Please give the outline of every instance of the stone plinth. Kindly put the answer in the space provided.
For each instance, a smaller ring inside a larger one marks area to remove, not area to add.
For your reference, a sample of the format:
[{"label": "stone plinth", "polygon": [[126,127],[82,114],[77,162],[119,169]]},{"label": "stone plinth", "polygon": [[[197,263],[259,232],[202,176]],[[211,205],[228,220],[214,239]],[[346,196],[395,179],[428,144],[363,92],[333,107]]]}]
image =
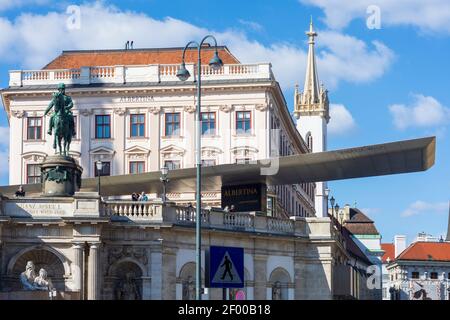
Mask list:
[{"label": "stone plinth", "polygon": [[62,197],[73,196],[75,192],[79,190],[81,183],[81,179],[82,169],[73,158],[68,156],[55,155],[53,156],[47,156],[43,162],[41,167],[43,180],[42,187],[42,196]]},{"label": "stone plinth", "polygon": [[[0,300],[50,300],[49,293],[48,291],[12,291],[8,292],[0,292]],[[52,300],[79,300],[79,292],[57,292],[56,297],[52,297]]]}]

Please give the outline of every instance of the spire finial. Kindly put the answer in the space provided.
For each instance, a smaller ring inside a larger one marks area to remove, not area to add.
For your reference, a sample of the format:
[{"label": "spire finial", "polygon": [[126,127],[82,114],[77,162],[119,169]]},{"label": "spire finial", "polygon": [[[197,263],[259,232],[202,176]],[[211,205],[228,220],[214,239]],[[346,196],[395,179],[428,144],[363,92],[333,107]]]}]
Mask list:
[{"label": "spire finial", "polygon": [[306,32],[306,34],[309,38],[309,44],[314,44],[314,37],[318,36],[317,35],[317,34],[314,30],[313,25],[313,21],[312,16],[311,14],[310,26],[309,30],[310,31]]}]

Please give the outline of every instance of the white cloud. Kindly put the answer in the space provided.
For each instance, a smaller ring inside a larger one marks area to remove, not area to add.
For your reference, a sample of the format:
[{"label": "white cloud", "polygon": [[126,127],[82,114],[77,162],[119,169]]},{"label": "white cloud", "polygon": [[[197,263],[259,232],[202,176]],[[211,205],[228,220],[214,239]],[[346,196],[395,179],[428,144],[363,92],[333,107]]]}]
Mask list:
[{"label": "white cloud", "polygon": [[238,22],[244,26],[247,27],[252,30],[255,31],[259,32],[263,30],[264,28],[262,25],[254,21],[250,21],[242,19],[239,19]]},{"label": "white cloud", "polygon": [[413,101],[410,105],[400,104],[393,104],[388,107],[393,119],[394,125],[399,129],[404,129],[408,127],[429,127],[443,125],[450,121],[450,109],[444,106],[436,99],[430,96],[425,96],[421,94],[413,94]]},{"label": "white cloud", "polygon": [[[217,36],[219,44],[225,44],[244,63],[271,62],[277,79],[285,89],[291,87],[297,82],[303,81],[306,62],[306,48],[289,43],[275,43],[267,46],[248,38],[245,33],[231,29],[222,31],[208,30],[186,22],[169,17],[159,20],[141,13],[120,10],[112,6],[105,5],[102,1],[81,6],[81,28],[72,30],[67,27],[68,14],[64,12],[50,12],[44,15],[34,14],[22,14],[14,20],[0,19],[0,33],[7,36],[0,40],[0,59],[13,57],[25,68],[41,68],[63,50],[78,49],[100,49],[123,48],[126,40],[134,40],[135,48],[148,47],[182,46],[189,40],[200,39],[206,34],[211,33]],[[326,87],[335,88],[340,81],[358,82],[366,82],[381,77],[392,62],[393,52],[381,42],[373,42],[370,46],[357,38],[335,32],[324,32],[319,34],[317,42],[320,46],[318,56],[319,74]],[[300,38],[298,43],[305,43],[306,38]]]},{"label": "white cloud", "polygon": [[331,31],[325,31],[320,34],[320,38],[317,43],[323,50],[319,52],[318,61],[320,76],[328,81],[326,83],[328,87],[335,87],[339,81],[347,81],[356,83],[369,82],[382,76],[390,66],[395,57],[393,51],[379,41],[373,41],[370,47],[363,41],[351,36]]},{"label": "white cloud", "polygon": [[330,104],[330,120],[328,126],[328,130],[329,134],[334,135],[341,135],[346,134],[350,132],[357,127],[354,119],[351,114],[345,106],[341,104]]},{"label": "white cloud", "polygon": [[3,150],[5,151],[0,151],[0,177],[5,174],[9,172],[9,154],[8,150]]},{"label": "white cloud", "polygon": [[14,8],[21,7],[27,5],[42,5],[46,4],[50,2],[49,0],[0,0],[0,11],[4,11],[7,10]]},{"label": "white cloud", "polygon": [[346,27],[353,19],[366,19],[371,15],[367,13],[367,8],[372,5],[378,6],[380,10],[381,28],[386,25],[388,26],[403,25],[419,27],[421,31],[429,32],[450,33],[450,25],[448,22],[450,19],[450,1],[446,0],[376,0],[360,0],[356,1],[352,0],[299,0],[300,3],[316,6],[324,10],[325,16],[325,22],[329,28],[340,29]]},{"label": "white cloud", "polygon": [[6,127],[0,126],[0,177],[7,173],[8,173],[9,167],[9,127]]},{"label": "white cloud", "polygon": [[6,148],[9,144],[9,127],[6,127],[0,126],[0,150],[1,148],[6,146]]},{"label": "white cloud", "polygon": [[370,217],[377,214],[381,212],[380,208],[363,208],[359,210],[362,211],[362,212]]},{"label": "white cloud", "polygon": [[408,208],[404,210],[401,214],[402,217],[408,217],[418,215],[424,213],[443,213],[447,212],[449,204],[446,202],[429,203],[422,201],[418,200],[420,201],[415,201],[414,203],[410,204]]}]

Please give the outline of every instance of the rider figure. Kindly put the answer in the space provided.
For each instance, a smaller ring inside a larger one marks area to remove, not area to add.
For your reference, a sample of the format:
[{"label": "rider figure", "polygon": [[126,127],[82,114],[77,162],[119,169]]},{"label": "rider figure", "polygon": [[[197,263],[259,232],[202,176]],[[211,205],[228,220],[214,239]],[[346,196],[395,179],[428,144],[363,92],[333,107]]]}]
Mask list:
[{"label": "rider figure", "polygon": [[65,94],[65,85],[66,84],[62,83],[58,85],[58,93],[54,93],[52,100],[46,110],[44,116],[54,107],[55,111],[50,118],[49,125],[49,129],[47,133],[52,136],[52,130],[54,127],[54,119],[56,114],[58,110],[56,110],[57,106],[56,102],[58,98],[62,97],[64,104],[64,108],[63,112],[69,121],[69,129],[73,136],[75,136],[75,132],[74,121],[73,115],[71,109],[73,106],[73,102],[71,98]]}]

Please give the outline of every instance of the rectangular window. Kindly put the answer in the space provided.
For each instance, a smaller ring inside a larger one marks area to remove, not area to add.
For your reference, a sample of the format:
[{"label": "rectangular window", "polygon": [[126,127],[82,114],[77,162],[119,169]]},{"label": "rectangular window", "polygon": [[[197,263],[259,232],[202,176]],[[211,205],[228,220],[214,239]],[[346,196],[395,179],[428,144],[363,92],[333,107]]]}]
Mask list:
[{"label": "rectangular window", "polygon": [[41,140],[42,138],[42,118],[40,117],[31,117],[27,118],[27,139],[30,140]]},{"label": "rectangular window", "polygon": [[419,272],[412,272],[412,277],[411,275],[412,279],[419,279]]},{"label": "rectangular window", "polygon": [[179,136],[180,134],[180,113],[166,113],[165,116],[165,136]]},{"label": "rectangular window", "polygon": [[239,134],[251,134],[251,112],[249,111],[239,111],[237,112],[236,113],[236,133]]},{"label": "rectangular window", "polygon": [[216,133],[216,113],[214,112],[202,112],[201,117],[202,131],[202,135],[215,135]]},{"label": "rectangular window", "polygon": [[430,279],[438,279],[438,273],[436,272],[431,272],[430,275]]},{"label": "rectangular window", "polygon": [[95,129],[96,127],[95,134],[95,138],[98,139],[107,139],[111,138],[111,126],[110,115],[96,115],[95,118]]},{"label": "rectangular window", "polygon": [[143,114],[134,114],[130,115],[130,137],[145,137],[145,115]]},{"label": "rectangular window", "polygon": [[131,161],[129,165],[129,173],[131,174],[135,174],[144,173],[145,171],[145,162],[143,161]]},{"label": "rectangular window", "polygon": [[166,160],[164,163],[165,166],[170,170],[180,169],[180,161],[178,160]]},{"label": "rectangular window", "polygon": [[41,183],[41,165],[39,164],[27,164],[27,182],[28,184]]},{"label": "rectangular window", "polygon": [[213,159],[204,159],[206,160],[202,160],[202,166],[205,167],[210,166],[214,166],[216,163],[217,162]]},{"label": "rectangular window", "polygon": [[[111,164],[110,162],[102,162],[102,169],[100,173],[100,176],[110,176],[111,172],[110,168]],[[94,164],[94,174],[96,178],[99,175],[97,169],[95,161]]]}]

